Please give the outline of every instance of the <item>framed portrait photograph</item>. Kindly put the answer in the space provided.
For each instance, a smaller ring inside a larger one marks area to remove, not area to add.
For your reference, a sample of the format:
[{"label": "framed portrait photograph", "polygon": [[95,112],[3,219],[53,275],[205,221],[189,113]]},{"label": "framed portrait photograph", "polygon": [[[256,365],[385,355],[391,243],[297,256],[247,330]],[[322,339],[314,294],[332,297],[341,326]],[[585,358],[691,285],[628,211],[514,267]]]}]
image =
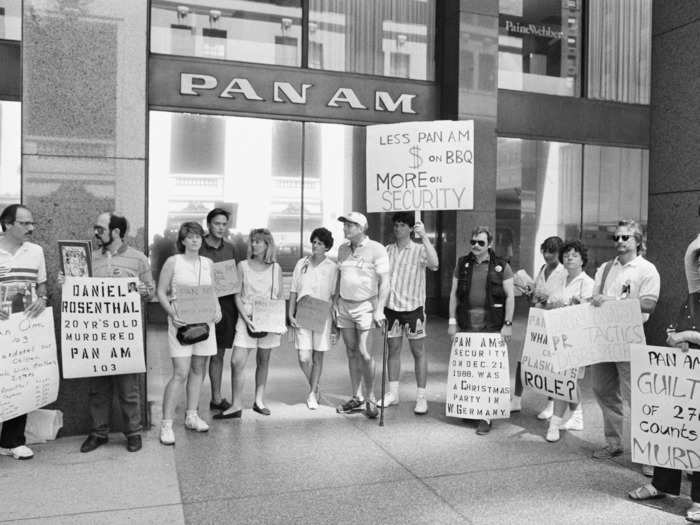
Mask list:
[{"label": "framed portrait photograph", "polygon": [[58,243],[61,266],[61,270],[66,277],[92,277],[92,262],[91,264],[92,249],[90,241],[68,240],[60,240]]}]

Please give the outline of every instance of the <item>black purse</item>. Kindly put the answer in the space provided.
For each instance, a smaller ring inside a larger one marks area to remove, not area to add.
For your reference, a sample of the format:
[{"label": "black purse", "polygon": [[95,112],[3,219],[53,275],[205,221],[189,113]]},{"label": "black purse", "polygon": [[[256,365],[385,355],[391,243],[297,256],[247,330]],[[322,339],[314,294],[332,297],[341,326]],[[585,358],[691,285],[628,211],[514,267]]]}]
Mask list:
[{"label": "black purse", "polygon": [[[183,326],[177,328],[176,338],[181,345],[186,346],[194,344],[208,339],[210,334],[209,323],[194,323]],[[201,284],[201,257],[200,259],[200,263],[198,284]],[[176,310],[175,304],[173,302],[172,307]]]},{"label": "black purse", "polygon": [[[248,335],[252,338],[259,339],[264,337],[268,335],[268,331],[252,331],[246,322],[246,328]],[[275,267],[274,269],[275,264],[273,262],[272,269],[272,284],[271,289],[270,296],[271,300],[273,296],[274,283]]]}]

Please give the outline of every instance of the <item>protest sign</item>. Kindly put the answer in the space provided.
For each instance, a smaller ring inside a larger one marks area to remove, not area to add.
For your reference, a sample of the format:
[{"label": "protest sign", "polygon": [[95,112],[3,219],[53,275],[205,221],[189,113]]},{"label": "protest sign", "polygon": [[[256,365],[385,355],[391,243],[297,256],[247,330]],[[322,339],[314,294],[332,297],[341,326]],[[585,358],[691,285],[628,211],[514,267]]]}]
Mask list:
[{"label": "protest sign", "polygon": [[700,471],[700,351],[691,349],[686,354],[675,348],[640,345],[634,344],[630,348],[631,366],[631,444],[633,462],[674,469]]},{"label": "protest sign", "polygon": [[255,297],[253,302],[252,317],[252,321],[256,331],[263,331],[280,334],[286,332],[286,320],[285,301],[281,299],[273,299],[261,297]]},{"label": "protest sign", "polygon": [[510,384],[508,354],[506,345],[500,333],[464,333],[456,333],[453,339],[449,363],[446,396],[446,415],[466,419],[489,419],[508,418],[510,413]]},{"label": "protest sign", "polygon": [[630,344],[644,344],[645,340],[639,299],[628,299],[620,301],[606,301],[600,306],[596,307],[588,303],[545,311],[545,327],[553,353],[552,360],[555,370],[565,370],[602,362],[629,361]]},{"label": "protest sign", "polygon": [[367,126],[366,145],[367,212],[379,212],[422,210],[444,210],[473,209],[474,163],[474,121],[456,121],[415,122]]},{"label": "protest sign", "polygon": [[175,299],[173,302],[177,314],[180,319],[188,324],[213,322],[216,316],[216,312],[218,304],[216,300],[216,294],[213,286],[207,285],[197,285],[193,286],[177,285],[175,292]]},{"label": "protest sign", "polygon": [[331,304],[332,303],[315,298],[309,295],[305,295],[298,300],[296,309],[295,318],[299,326],[314,331],[323,332],[330,314]]},{"label": "protest sign", "polygon": [[58,393],[59,374],[52,308],[47,308],[36,318],[29,318],[23,313],[12,314],[9,319],[0,322],[0,422],[25,414],[55,401]]},{"label": "protest sign", "polygon": [[552,348],[545,330],[545,310],[532,307],[529,311],[528,322],[526,330],[522,357],[521,361],[522,383],[526,387],[553,398],[577,404],[579,397],[577,378],[579,373],[577,368],[562,371],[555,371],[552,364]]},{"label": "protest sign", "polygon": [[61,340],[62,370],[64,378],[75,378],[145,372],[145,366],[142,323],[141,297],[137,290],[136,279],[118,278],[67,278],[62,289],[61,314]]},{"label": "protest sign", "polygon": [[241,292],[241,286],[236,266],[235,260],[228,260],[214,263],[212,266],[213,268],[214,287],[217,298]]}]

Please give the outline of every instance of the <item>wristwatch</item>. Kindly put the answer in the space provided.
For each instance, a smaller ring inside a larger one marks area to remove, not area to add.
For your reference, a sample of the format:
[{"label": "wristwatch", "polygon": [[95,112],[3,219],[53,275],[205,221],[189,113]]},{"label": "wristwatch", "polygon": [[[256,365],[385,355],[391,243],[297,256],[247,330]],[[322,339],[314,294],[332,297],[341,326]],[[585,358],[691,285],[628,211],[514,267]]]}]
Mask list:
[{"label": "wristwatch", "polygon": [[506,320],[505,322],[504,320],[504,325],[509,327],[513,325],[512,321],[510,321]]}]

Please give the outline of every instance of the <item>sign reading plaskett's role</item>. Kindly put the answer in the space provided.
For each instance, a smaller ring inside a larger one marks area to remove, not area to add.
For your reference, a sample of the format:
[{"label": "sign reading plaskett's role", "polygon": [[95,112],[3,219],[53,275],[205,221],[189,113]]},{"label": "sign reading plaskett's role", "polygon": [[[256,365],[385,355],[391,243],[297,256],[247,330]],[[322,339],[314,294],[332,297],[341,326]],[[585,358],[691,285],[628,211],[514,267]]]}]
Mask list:
[{"label": "sign reading plaskett's role", "polygon": [[72,378],[145,372],[141,301],[136,279],[114,278],[66,278],[62,291],[61,314],[62,361],[64,378]]},{"label": "sign reading plaskett's role", "polygon": [[420,210],[458,210],[473,209],[474,163],[474,122],[470,121],[449,121],[415,122],[367,126],[366,152],[367,212],[386,212]]}]

